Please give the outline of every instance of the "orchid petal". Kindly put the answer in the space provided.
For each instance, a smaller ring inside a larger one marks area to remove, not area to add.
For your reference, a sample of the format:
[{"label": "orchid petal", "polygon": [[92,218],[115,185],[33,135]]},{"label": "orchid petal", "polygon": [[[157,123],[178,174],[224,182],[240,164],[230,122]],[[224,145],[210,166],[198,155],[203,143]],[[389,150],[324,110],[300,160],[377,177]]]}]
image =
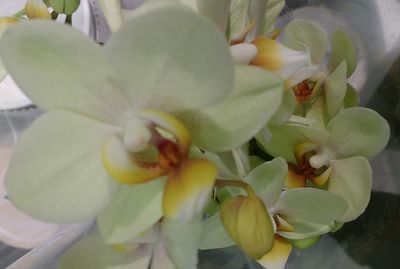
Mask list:
[{"label": "orchid petal", "polygon": [[12,30],[4,33],[0,47],[3,62],[10,74],[18,85],[30,99],[41,107],[48,110],[63,109],[71,111],[109,123],[123,123],[130,114],[131,105],[122,91],[117,88],[116,83],[118,79],[101,53],[100,46],[78,31],[70,27],[56,23],[34,21],[27,24],[20,24],[14,25]]},{"label": "orchid petal", "polygon": [[25,5],[25,10],[26,14],[29,19],[44,19],[51,20],[52,17],[47,7],[42,0],[28,0]]},{"label": "orchid petal", "polygon": [[225,33],[226,31],[228,21],[229,13],[230,0],[197,0],[196,2],[197,4],[198,12],[202,15],[208,18],[221,32]]},{"label": "orchid petal", "polygon": [[331,230],[331,226],[326,224],[321,224],[309,222],[290,217],[285,220],[293,227],[293,231],[277,231],[277,235],[278,234],[283,237],[289,239],[299,240],[311,237],[322,235],[330,232]]},{"label": "orchid petal", "polygon": [[281,12],[285,6],[285,1],[283,0],[269,0],[266,6],[265,10],[265,14],[263,20],[263,27],[260,27],[259,32],[260,35],[266,35],[272,32],[274,28],[277,19]]},{"label": "orchid petal", "polygon": [[97,217],[97,222],[101,235],[107,243],[123,243],[142,233],[158,221],[162,216],[162,198],[165,181],[166,180],[158,179],[147,183],[130,186],[124,185],[120,186],[113,200]]},{"label": "orchid petal", "polygon": [[268,269],[284,269],[287,261],[292,250],[292,246],[289,242],[289,241],[279,236],[275,236],[275,238],[272,249],[264,256],[260,259],[256,261],[265,268]]},{"label": "orchid petal", "polygon": [[120,76],[119,82],[132,101],[139,109],[148,108],[160,108],[168,112],[185,109],[195,109],[218,103],[232,90],[233,74],[232,59],[227,45],[222,34],[208,21],[184,6],[171,4],[157,5],[146,4],[136,10],[130,21],[120,28],[104,47],[104,51],[110,62]]},{"label": "orchid petal", "polygon": [[349,207],[343,216],[337,219],[339,221],[345,222],[353,220],[363,213],[368,204],[370,197],[372,181],[372,173],[371,168],[367,159],[363,157],[354,157],[340,160],[332,160],[330,164],[332,168],[332,173],[329,182],[328,191],[339,195],[347,201]]},{"label": "orchid petal", "polygon": [[236,244],[227,233],[221,221],[219,212],[208,218],[206,221],[205,221],[201,240],[198,248],[204,250],[211,249],[223,248],[231,246]]},{"label": "orchid petal", "polygon": [[322,190],[310,188],[299,188],[283,192],[280,198],[274,206],[274,212],[282,215],[300,219],[300,220],[322,224],[329,224],[333,221],[341,218],[348,208],[346,200],[340,196],[330,192]]},{"label": "orchid petal", "polygon": [[301,19],[295,19],[290,22],[285,28],[283,42],[283,44],[293,49],[298,50],[303,50],[305,45],[310,51],[311,57],[314,63],[320,63],[324,59],[326,52],[328,41],[328,37],[326,32],[316,23],[312,21]]},{"label": "orchid petal", "polygon": [[297,124],[287,124],[283,125],[270,125],[269,129],[272,135],[272,138],[268,140],[261,133],[256,136],[257,140],[266,151],[273,156],[278,156],[283,158],[289,162],[296,163],[296,159],[294,155],[294,146],[303,142],[311,142],[315,143],[319,145],[323,145],[328,138],[329,133],[323,129],[315,128]]},{"label": "orchid petal", "polygon": [[324,87],[325,87],[324,91],[325,103],[326,106],[328,119],[330,119],[337,115],[339,111],[343,106],[343,102],[346,95],[347,86],[346,69],[346,63],[342,62],[326,79],[324,82]]},{"label": "orchid petal", "polygon": [[347,67],[347,71],[346,73],[348,78],[355,71],[357,64],[357,54],[355,46],[351,38],[347,32],[342,29],[336,29],[332,35],[332,41],[331,56],[328,65],[328,69],[331,71],[335,70],[341,63],[342,61],[346,61]]},{"label": "orchid petal", "polygon": [[230,50],[235,64],[242,65],[248,65],[251,61],[257,54],[257,47],[252,44],[246,43],[241,43],[239,44],[231,45]]},{"label": "orchid petal", "polygon": [[[71,113],[59,111],[54,111],[46,114],[35,121],[25,132],[20,139],[12,157],[5,184],[10,199],[16,207],[39,219],[51,222],[76,222],[96,216],[111,200],[117,185],[109,176],[103,166],[101,158],[101,150],[104,140],[117,131],[114,127]],[[70,130],[75,130],[72,136]]]},{"label": "orchid petal", "polygon": [[337,159],[348,157],[355,156],[371,157],[382,151],[385,147],[389,139],[390,133],[390,128],[386,120],[376,112],[368,108],[356,107],[342,110],[339,114],[330,121],[327,126],[327,130],[330,131],[330,137],[328,143],[329,148]]},{"label": "orchid petal", "polygon": [[121,140],[118,137],[114,136],[108,139],[104,144],[102,152],[102,156],[104,168],[113,179],[123,184],[133,184],[142,183],[159,177],[166,174],[166,170],[162,168],[156,163],[152,164],[143,163],[135,158],[135,156],[126,148]]},{"label": "orchid petal", "polygon": [[271,208],[279,198],[280,195],[284,186],[284,180],[288,170],[286,161],[279,157],[269,162],[266,162],[258,166],[250,172],[244,181],[250,184],[256,193],[259,198],[263,200],[264,203],[267,208]]},{"label": "orchid petal", "polygon": [[220,157],[219,155],[209,152],[202,152],[198,149],[196,147],[196,150],[192,150],[190,156],[194,158],[206,159],[212,162],[218,169],[218,176],[224,178],[232,179],[233,178],[239,178],[237,174],[233,173],[227,166]]},{"label": "orchid petal", "polygon": [[121,5],[121,1],[119,0],[99,0],[99,3],[105,18],[106,18],[109,27],[111,31],[115,32],[116,31],[122,26],[123,22],[123,17]]},{"label": "orchid petal", "polygon": [[297,166],[294,165],[290,163],[289,162],[288,169],[289,167],[288,172],[285,181],[285,187],[287,187],[289,189],[299,188],[302,187],[306,187],[306,179],[307,179],[303,174],[298,172],[297,170]]},{"label": "orchid petal", "polygon": [[351,84],[347,83],[347,87],[346,94],[344,98],[344,108],[358,107],[360,99],[359,94],[357,91]]},{"label": "orchid petal", "polygon": [[212,151],[225,151],[239,146],[245,143],[255,135],[272,117],[279,107],[283,92],[283,84],[280,78],[270,73],[255,67],[243,66],[236,66],[235,88],[233,92],[225,101],[220,104],[201,111],[190,111],[177,115],[185,124],[191,132],[193,136],[194,144],[204,149]]},{"label": "orchid petal", "polygon": [[162,235],[164,239],[164,245],[169,256],[174,263],[177,269],[196,269],[198,260],[197,255],[198,249],[198,245],[200,241],[203,227],[203,222],[201,217],[197,217],[189,222],[183,223],[177,220],[168,219],[164,221],[162,228]]},{"label": "orchid petal", "polygon": [[178,219],[182,221],[189,221],[199,214],[203,212],[204,208],[211,196],[211,194],[218,171],[214,164],[207,160],[203,159],[198,159],[194,160],[187,160],[182,163],[175,169],[170,172],[167,183],[165,187],[163,201],[163,211],[165,216],[171,218]]},{"label": "orchid petal", "polygon": [[113,247],[113,245],[107,245],[98,234],[92,234],[80,241],[70,248],[62,257],[58,265],[58,269],[129,269],[133,268],[138,269],[147,269],[149,265],[151,257],[151,252],[149,248],[145,246],[139,247],[133,250],[122,251],[123,249]]},{"label": "orchid petal", "polygon": [[251,42],[257,47],[258,51],[257,55],[252,59],[251,64],[255,65],[272,72],[276,73],[284,79],[288,79],[300,69],[306,66],[310,66],[311,62],[310,53],[307,51],[301,51],[293,50],[289,48],[284,46],[276,40],[270,39],[263,37],[258,37]]},{"label": "orchid petal", "polygon": [[0,83],[4,80],[8,73],[3,64],[1,60],[1,56],[0,59]]},{"label": "orchid petal", "polygon": [[287,122],[293,114],[295,110],[296,105],[296,101],[294,93],[292,90],[284,90],[282,101],[282,102],[279,108],[276,112],[272,119],[270,120],[270,124],[277,125],[283,124]]},{"label": "orchid petal", "polygon": [[171,259],[168,255],[165,248],[162,243],[160,243],[153,247],[153,255],[152,257],[151,268],[148,269],[177,269],[177,268]]},{"label": "orchid petal", "polygon": [[250,0],[231,0],[230,10],[229,15],[230,13],[229,22],[229,31],[231,39],[234,39],[241,38],[243,33],[246,32],[246,29],[250,22],[248,11],[249,10]]}]

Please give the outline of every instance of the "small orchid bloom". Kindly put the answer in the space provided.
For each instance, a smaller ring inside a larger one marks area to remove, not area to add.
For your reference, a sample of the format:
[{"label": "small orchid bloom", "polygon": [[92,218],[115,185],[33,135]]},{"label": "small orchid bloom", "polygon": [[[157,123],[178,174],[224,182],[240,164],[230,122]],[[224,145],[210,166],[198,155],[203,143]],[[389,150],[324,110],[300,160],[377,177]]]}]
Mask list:
[{"label": "small orchid bloom", "polygon": [[27,0],[26,4],[25,5],[25,10],[26,14],[29,19],[44,19],[51,20],[52,18],[47,6],[46,6],[42,0]]},{"label": "small orchid bloom", "polygon": [[8,165],[12,150],[10,149],[2,149],[0,152],[0,212],[1,216],[0,221],[0,242],[2,242],[13,247],[29,249],[34,248],[44,243],[56,235],[59,231],[63,229],[62,225],[47,223],[42,222],[32,218],[24,213],[15,208],[7,198],[7,195],[4,186],[4,175]]},{"label": "small orchid bloom", "polygon": [[262,135],[258,135],[257,139],[267,152],[274,156],[282,156],[289,164],[289,171],[286,183],[287,188],[307,187],[309,179],[317,187],[324,187],[330,192],[340,195],[347,201],[349,207],[344,215],[336,220],[340,222],[347,222],[353,220],[363,213],[368,204],[371,190],[372,178],[372,172],[367,158],[375,155],[382,151],[388,141],[390,133],[389,126],[385,119],[374,111],[366,108],[357,107],[344,109],[328,122],[326,128],[318,128],[305,125],[288,123],[280,126],[269,126],[273,138],[267,142]]},{"label": "small orchid bloom", "polygon": [[[191,143],[190,132],[171,114],[181,111],[209,106],[221,101],[232,89],[233,75],[231,58],[223,36],[207,22],[186,8],[174,5],[163,5],[163,9],[155,5],[146,6],[102,48],[74,29],[55,23],[36,22],[15,27],[6,33],[1,44],[1,51],[8,70],[17,83],[36,104],[49,111],[36,121],[22,136],[16,148],[7,174],[6,185],[10,200],[20,209],[40,219],[55,222],[74,222],[97,216],[110,203],[121,185],[141,183],[167,175],[169,180],[165,185],[163,209],[165,215],[186,220],[201,212],[214,183],[216,171],[211,162],[200,160],[188,160],[187,153]],[[148,161],[139,158],[139,152],[153,146],[159,151],[158,158]],[[188,25],[183,31],[177,31],[179,25]],[[163,25],[162,32],[158,25]],[[29,48],[23,45],[30,43]]]},{"label": "small orchid bloom", "polygon": [[63,269],[91,269],[110,268],[121,269],[125,268],[146,269],[156,269],[160,268],[171,269],[196,269],[198,260],[197,255],[198,250],[197,245],[200,239],[203,223],[200,217],[190,222],[184,224],[171,220],[164,220],[150,228],[144,233],[134,238],[128,242],[119,244],[107,244],[98,233],[92,234],[77,243],[64,253],[59,262],[58,268]]},{"label": "small orchid bloom", "polygon": [[[299,240],[322,235],[329,232],[333,225],[335,220],[340,218],[347,211],[347,205],[345,200],[338,195],[323,190],[304,188],[283,191],[286,176],[288,172],[288,168],[285,160],[281,158],[276,158],[272,161],[263,163],[252,170],[244,177],[243,181],[251,186],[257,196],[262,200],[263,204],[269,213],[273,224],[273,231],[269,235],[269,240],[273,239],[272,248],[266,253],[257,258],[258,263],[262,265],[266,268],[283,269],[292,250],[292,246],[288,239]],[[220,212],[206,220],[200,245],[200,249],[209,249],[227,247],[236,243],[238,246],[243,247],[243,243],[237,241],[237,238],[233,241],[228,234],[233,233],[224,231],[224,226],[221,222]],[[218,166],[220,171],[225,171],[224,175],[234,176],[232,172],[221,163],[216,156],[206,152],[207,157],[214,160]],[[252,234],[260,234],[253,229],[251,234],[248,229],[249,236],[241,235],[244,238],[251,238]],[[239,215],[250,217],[241,206]],[[243,219],[242,223],[251,222],[251,219]],[[256,239],[254,242],[261,242],[261,239]],[[261,221],[257,219],[252,222],[254,223]],[[238,229],[238,223],[235,228]]]}]

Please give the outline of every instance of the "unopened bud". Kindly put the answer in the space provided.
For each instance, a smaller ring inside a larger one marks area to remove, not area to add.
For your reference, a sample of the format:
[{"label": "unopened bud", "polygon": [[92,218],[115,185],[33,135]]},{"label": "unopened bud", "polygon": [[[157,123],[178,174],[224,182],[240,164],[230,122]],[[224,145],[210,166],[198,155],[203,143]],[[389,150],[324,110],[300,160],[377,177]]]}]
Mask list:
[{"label": "unopened bud", "polygon": [[80,0],[49,0],[50,7],[51,6],[54,10],[54,11],[60,14],[64,14],[69,15],[73,14],[78,8],[80,4]]},{"label": "unopened bud", "polygon": [[51,15],[45,3],[41,0],[27,0],[27,1],[25,5],[25,10],[26,14],[29,19],[42,19],[51,20]]},{"label": "unopened bud", "polygon": [[274,232],[272,222],[268,212],[263,203],[258,197],[252,195],[247,197],[240,196],[236,197],[233,197],[223,204],[220,214],[222,222],[227,232],[236,243],[249,256],[255,259],[259,259],[265,255],[272,247],[274,239]]}]

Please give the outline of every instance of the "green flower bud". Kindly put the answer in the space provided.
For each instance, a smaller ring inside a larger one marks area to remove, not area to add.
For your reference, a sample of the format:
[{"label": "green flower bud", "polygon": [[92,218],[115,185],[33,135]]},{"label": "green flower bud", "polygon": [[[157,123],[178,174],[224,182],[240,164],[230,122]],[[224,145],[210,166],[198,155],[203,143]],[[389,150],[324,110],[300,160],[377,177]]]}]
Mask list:
[{"label": "green flower bud", "polygon": [[274,239],[274,231],[270,216],[262,201],[254,195],[251,195],[247,197],[242,196],[229,198],[222,206],[220,214],[222,222],[227,232],[236,243],[249,256],[255,259],[259,259],[265,255],[272,247]]},{"label": "green flower bud", "polygon": [[44,19],[51,20],[51,15],[47,7],[43,1],[41,0],[27,0],[25,7],[26,14],[29,19]]},{"label": "green flower bud", "polygon": [[50,5],[54,10],[56,12],[60,14],[63,14],[70,15],[75,12],[78,8],[80,4],[80,0],[49,0]]},{"label": "green flower bud", "polygon": [[290,240],[291,243],[295,248],[300,249],[306,249],[312,246],[318,242],[320,238],[320,236],[314,236],[316,237],[311,237],[303,239],[297,240]]}]

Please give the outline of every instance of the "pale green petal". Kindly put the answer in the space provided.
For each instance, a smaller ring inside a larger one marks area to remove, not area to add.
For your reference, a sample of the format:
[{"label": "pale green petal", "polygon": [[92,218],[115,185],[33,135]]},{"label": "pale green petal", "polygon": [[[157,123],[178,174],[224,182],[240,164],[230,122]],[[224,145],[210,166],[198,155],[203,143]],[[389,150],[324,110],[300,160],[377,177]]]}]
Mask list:
[{"label": "pale green petal", "polygon": [[164,220],[162,229],[162,233],[164,240],[164,245],[166,249],[169,256],[174,263],[178,269],[197,269],[197,257],[198,247],[201,239],[202,231],[204,223],[200,216],[189,222],[184,223],[177,220],[168,219]]},{"label": "pale green petal", "polygon": [[116,193],[112,202],[108,205],[106,209],[99,214],[97,218],[97,222],[100,232],[107,243],[123,243],[137,236],[154,224],[162,217],[162,199],[165,180],[160,178],[146,183],[131,185],[121,185]]},{"label": "pale green petal", "polygon": [[201,148],[212,151],[225,151],[239,146],[245,143],[253,137],[272,117],[279,107],[283,93],[283,82],[279,77],[271,73],[256,67],[246,66],[237,66],[234,91],[228,98],[218,105],[199,111],[186,112],[178,115],[192,133],[194,143]]},{"label": "pale green petal", "polygon": [[169,111],[184,109],[194,109],[218,103],[231,92],[233,80],[233,64],[229,49],[223,35],[212,24],[183,5],[166,4],[162,5],[156,5],[146,4],[136,10],[131,19],[114,34],[104,48],[104,52],[120,77],[119,83],[138,108],[159,108]]},{"label": "pale green petal", "polygon": [[239,176],[234,173],[228,168],[220,157],[219,155],[209,152],[202,152],[196,148],[196,150],[191,149],[191,158],[197,158],[206,159],[214,163],[214,164],[218,169],[218,176],[224,178],[232,179],[233,178],[239,178]]},{"label": "pale green petal", "polygon": [[235,243],[227,233],[221,221],[219,212],[209,218],[205,222],[201,240],[198,248],[204,250],[208,249],[212,249],[223,248],[235,245]]},{"label": "pale green petal", "polygon": [[348,159],[334,160],[329,163],[332,168],[332,172],[329,181],[328,191],[335,193],[343,197],[347,202],[349,206],[348,209],[342,218],[337,219],[338,221],[347,222],[355,219],[363,213],[368,204],[370,197],[372,181],[372,173],[371,168],[367,159],[363,157],[353,157]]},{"label": "pale green petal", "polygon": [[337,29],[332,33],[331,56],[328,65],[328,69],[331,71],[335,70],[343,60],[347,62],[347,78],[353,73],[356,68],[357,64],[357,54],[356,49],[351,38],[345,30],[341,29]]},{"label": "pale green petal", "polygon": [[366,108],[356,107],[342,110],[339,114],[328,123],[327,129],[331,134],[328,142],[328,146],[336,158],[340,159],[346,157],[358,156],[371,157],[377,154],[383,150],[387,143],[390,135],[390,128],[386,120],[373,110]]},{"label": "pale green petal", "polygon": [[351,84],[347,83],[347,87],[346,94],[344,100],[344,108],[357,107],[359,104],[360,99],[359,94],[357,91]]},{"label": "pale green petal", "polygon": [[1,82],[6,76],[8,72],[7,71],[4,66],[2,62],[1,57],[0,58],[0,84]]},{"label": "pale green petal", "polygon": [[118,89],[115,83],[118,79],[102,55],[100,46],[78,31],[68,26],[53,22],[33,21],[34,22],[13,25],[11,30],[4,33],[0,47],[0,52],[5,66],[17,84],[32,101],[47,110],[58,109],[65,109],[110,123],[119,123],[124,121],[124,117],[129,116],[131,104],[122,91]]},{"label": "pale green petal", "polygon": [[151,257],[151,250],[147,247],[142,246],[132,251],[123,252],[119,251],[111,245],[107,245],[98,234],[93,234],[82,240],[77,243],[68,250],[59,261],[58,269],[134,269],[147,269],[149,265]]},{"label": "pale green petal", "polygon": [[[161,244],[163,243],[160,243],[153,247],[153,254],[151,264],[151,268],[148,269],[177,269],[175,265],[171,260],[167,253],[166,252],[165,247]],[[131,269],[136,269],[134,268],[133,268]]]},{"label": "pale green petal", "polygon": [[247,26],[251,23],[249,17],[248,13],[250,2],[252,0],[231,0],[230,13],[229,23],[230,29],[229,28],[230,35],[232,38],[236,38],[242,35]]},{"label": "pale green petal", "polygon": [[285,1],[283,0],[269,0],[266,7],[265,12],[265,14],[263,20],[263,26],[260,30],[259,34],[262,35],[266,35],[271,32],[274,28],[276,20],[285,6]]},{"label": "pale green petal", "polygon": [[227,26],[229,14],[229,10],[230,2],[232,0],[196,0],[197,4],[198,12],[209,19],[215,25],[219,28],[218,29],[225,33]]},{"label": "pale green petal", "polygon": [[320,63],[324,59],[326,52],[328,41],[327,33],[316,23],[312,21],[301,19],[295,19],[290,22],[285,28],[283,39],[283,44],[293,49],[298,50],[304,50],[304,45],[308,48],[311,54],[312,61],[315,63]]},{"label": "pale green petal", "polygon": [[328,119],[334,118],[339,111],[343,107],[343,103],[346,93],[347,88],[346,67],[346,63],[343,61],[326,79],[324,82],[324,95],[326,108]]},{"label": "pale green petal", "polygon": [[283,192],[281,196],[275,205],[273,211],[282,215],[301,220],[321,224],[329,224],[338,219],[341,218],[348,208],[347,204],[344,198],[331,192],[323,190],[311,188],[298,188]]},{"label": "pale green petal", "polygon": [[254,169],[245,177],[244,181],[250,184],[256,193],[259,198],[263,200],[264,203],[267,208],[271,208],[279,198],[281,193],[284,186],[284,182],[288,171],[287,162],[283,159],[278,157],[273,160],[269,162],[266,162],[258,166]]},{"label": "pale green petal", "polygon": [[295,96],[293,91],[289,89],[285,90],[284,91],[282,102],[279,108],[276,112],[272,119],[270,120],[270,124],[273,124],[277,125],[286,123],[293,114],[295,110],[296,106],[296,101]]},{"label": "pale green petal", "polygon": [[293,163],[297,163],[293,151],[295,146],[303,142],[311,142],[319,145],[323,145],[327,141],[329,133],[322,129],[310,127],[304,125],[294,124],[286,124],[284,125],[270,125],[269,130],[273,137],[266,137],[261,133],[256,136],[256,138],[259,143],[267,152],[273,156],[278,157],[278,156],[283,158],[287,161]]},{"label": "pale green petal", "polygon": [[303,221],[295,218],[286,218],[286,221],[294,228],[294,232],[277,231],[277,234],[285,238],[298,240],[321,235],[325,234],[330,232],[331,228],[331,226],[326,224],[321,224]]},{"label": "pale green petal", "polygon": [[71,113],[59,111],[55,111],[45,114],[34,122],[24,133],[16,146],[6,178],[6,188],[10,199],[17,208],[39,219],[50,222],[77,222],[95,217],[111,200],[117,186],[116,182],[112,180],[103,167],[101,155],[102,146],[107,137],[112,136],[116,130],[111,126]]}]

